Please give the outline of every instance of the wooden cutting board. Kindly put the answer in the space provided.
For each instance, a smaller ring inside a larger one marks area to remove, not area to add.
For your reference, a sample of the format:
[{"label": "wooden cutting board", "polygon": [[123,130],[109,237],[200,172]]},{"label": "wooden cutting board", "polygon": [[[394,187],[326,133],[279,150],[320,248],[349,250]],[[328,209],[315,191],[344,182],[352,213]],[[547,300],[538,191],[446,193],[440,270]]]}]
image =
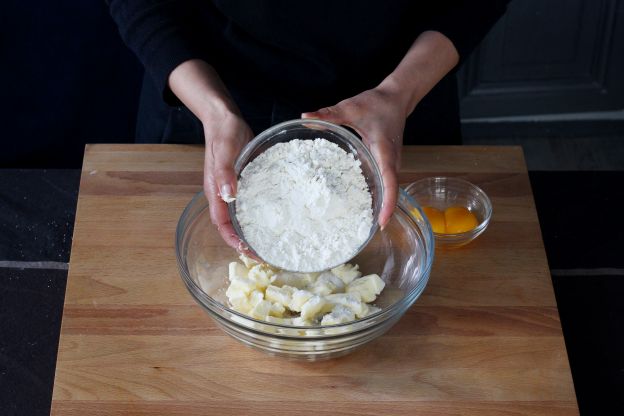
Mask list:
[{"label": "wooden cutting board", "polygon": [[405,147],[400,180],[404,184],[429,175],[458,175],[481,186],[493,200],[494,212],[491,226],[479,239],[464,248],[437,252],[430,282],[423,295],[396,326],[385,335],[348,356],[320,363],[291,362],[247,348],[222,333],[188,294],[178,274],[174,251],[174,228],[184,207],[202,187],[202,147],[177,145],[89,145],[85,153],[63,317],[52,405],[52,415],[309,415],[576,415],[578,411],[556,304],[529,181],[521,149],[516,147]]}]

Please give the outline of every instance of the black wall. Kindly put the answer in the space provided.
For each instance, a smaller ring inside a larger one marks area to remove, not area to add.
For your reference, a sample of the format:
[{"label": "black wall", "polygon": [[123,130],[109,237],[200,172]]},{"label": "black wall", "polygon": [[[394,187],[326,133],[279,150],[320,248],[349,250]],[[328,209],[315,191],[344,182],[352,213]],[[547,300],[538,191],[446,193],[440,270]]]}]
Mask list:
[{"label": "black wall", "polygon": [[[103,0],[55,1],[33,0],[29,1],[5,0],[0,7],[0,139],[0,167],[80,167],[84,144],[91,142],[133,142],[138,97],[143,71],[137,60],[121,41]],[[459,72],[460,94],[464,136],[468,141],[472,138],[528,137],[532,138],[621,136],[624,126],[624,119],[602,119],[558,121],[554,120],[519,122],[506,117],[579,112],[586,113],[624,109],[624,0],[513,0],[507,12]],[[490,118],[503,120],[493,124]]]},{"label": "black wall", "polygon": [[123,45],[103,0],[56,1],[36,0],[27,1],[5,0],[0,8],[0,137],[3,146],[0,152],[0,167],[80,167],[84,144],[90,142],[121,142],[133,140],[138,96],[143,71],[138,61]]},{"label": "black wall", "polygon": [[514,0],[509,5],[506,13],[472,55],[460,73],[460,92],[462,117],[466,119],[534,115],[545,115],[563,113],[612,111],[624,109],[624,0]]}]

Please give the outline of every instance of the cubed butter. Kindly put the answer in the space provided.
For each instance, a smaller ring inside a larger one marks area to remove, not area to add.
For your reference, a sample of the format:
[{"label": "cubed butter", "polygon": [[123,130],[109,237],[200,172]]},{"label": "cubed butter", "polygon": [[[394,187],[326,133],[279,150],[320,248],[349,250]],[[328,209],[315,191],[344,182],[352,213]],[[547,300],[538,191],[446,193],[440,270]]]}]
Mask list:
[{"label": "cubed butter", "polygon": [[363,302],[373,302],[381,292],[385,286],[385,282],[376,274],[371,274],[354,280],[346,286],[346,293],[359,293]]},{"label": "cubed butter", "polygon": [[273,276],[271,283],[275,286],[281,287],[286,286],[294,287],[298,289],[302,289],[306,288],[309,284],[313,283],[315,279],[311,274],[305,273],[297,273],[284,271],[280,271]]},{"label": "cubed butter", "polygon": [[328,312],[332,309],[333,305],[323,299],[323,297],[317,295],[313,295],[307,302],[305,302],[301,308],[301,318],[308,320],[313,321],[322,315]]},{"label": "cubed butter", "polygon": [[230,264],[229,262],[228,273],[229,271],[228,276],[230,281],[232,281],[237,278],[245,279],[249,277],[248,276],[249,269],[243,265],[237,262],[231,262]]},{"label": "cubed butter", "polygon": [[243,254],[242,254],[238,257],[247,269],[250,269],[256,265],[260,264],[255,260]]},{"label": "cubed butter", "polygon": [[261,300],[249,311],[249,315],[253,318],[261,320],[265,320],[269,315],[272,305],[270,301],[265,300]]},{"label": "cubed butter", "polygon": [[264,264],[258,264],[249,269],[248,278],[255,282],[257,288],[261,289],[265,288],[271,284],[271,277],[275,274],[273,270],[268,266]]},{"label": "cubed butter", "polygon": [[329,295],[333,293],[340,292],[344,291],[344,284],[342,280],[330,272],[323,272],[317,279],[315,282],[308,287],[308,290],[313,293],[320,296],[324,296]]},{"label": "cubed butter", "polygon": [[250,293],[257,288],[256,282],[248,278],[241,277],[237,277],[232,280],[228,289],[232,289],[234,291],[240,291],[246,294]]},{"label": "cubed butter", "polygon": [[368,305],[360,300],[361,298],[359,292],[354,292],[352,293],[344,293],[332,294],[325,297],[327,301],[335,305],[341,305],[348,308],[354,313],[357,318],[361,318],[367,315],[368,311]]},{"label": "cubed butter", "polygon": [[335,305],[329,314],[324,315],[321,321],[321,325],[333,325],[350,322],[354,320],[355,316],[352,310],[342,305]]},{"label": "cubed butter", "polygon": [[[335,325],[349,322],[382,310],[377,307],[366,303],[374,301],[384,288],[385,284],[379,276],[374,274],[362,277],[358,265],[345,264],[321,273],[295,273],[276,270],[266,264],[261,264],[241,254],[240,259],[242,263],[233,262],[228,265],[228,277],[230,283],[225,293],[232,308],[253,318],[281,325],[306,326]],[[310,331],[295,330],[298,335],[309,335]],[[299,316],[290,317],[290,313],[299,313]]]},{"label": "cubed butter", "polygon": [[286,309],[283,304],[277,303],[272,303],[272,305],[269,312],[269,315],[275,317],[283,317],[284,313],[285,313]]},{"label": "cubed butter", "polygon": [[293,293],[291,302],[289,305],[289,309],[294,312],[301,312],[302,307],[308,300],[314,296],[314,294],[306,290],[297,290]]},{"label": "cubed butter", "polygon": [[361,277],[362,273],[359,270],[359,265],[344,264],[331,269],[331,271],[333,274],[341,279],[345,285],[347,285],[357,278]]},{"label": "cubed butter", "polygon": [[266,289],[265,294],[265,298],[271,302],[278,303],[285,306],[289,306],[292,301],[292,297],[294,293],[297,289],[293,287],[289,286],[285,286],[279,287],[273,285],[269,285]]}]

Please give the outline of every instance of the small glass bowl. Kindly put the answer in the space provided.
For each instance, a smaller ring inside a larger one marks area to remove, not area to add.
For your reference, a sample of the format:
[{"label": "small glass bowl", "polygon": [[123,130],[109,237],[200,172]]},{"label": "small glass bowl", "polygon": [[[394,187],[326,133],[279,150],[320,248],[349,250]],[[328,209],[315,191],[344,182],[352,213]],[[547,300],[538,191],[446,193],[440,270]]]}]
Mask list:
[{"label": "small glass bowl", "polygon": [[377,273],[387,285],[374,303],[381,311],[349,323],[327,326],[301,327],[282,325],[253,319],[230,308],[225,293],[228,286],[228,264],[238,259],[238,252],[225,244],[210,219],[208,204],[203,193],[197,194],[186,207],[181,216],[176,229],[176,255],[181,278],[194,299],[223,331],[242,343],[270,354],[296,359],[312,361],[337,357],[348,353],[380,336],[394,325],[421,295],[427,285],[434,256],[434,240],[429,222],[425,220],[421,210],[405,192],[401,190],[396,210],[387,225],[377,231],[368,245],[350,262],[358,264],[363,275]]},{"label": "small glass bowl", "polygon": [[[297,119],[278,124],[261,133],[245,146],[239,155],[235,163],[234,167],[238,180],[244,168],[254,159],[269,148],[279,143],[287,142],[295,139],[306,140],[313,140],[319,138],[325,139],[336,144],[348,153],[353,154],[356,160],[361,162],[361,168],[372,197],[373,223],[367,238],[355,253],[350,253],[339,263],[326,265],[323,270],[329,269],[349,261],[353,257],[359,253],[370,241],[378,228],[378,218],[381,210],[384,193],[380,170],[371,153],[358,137],[343,127],[324,121],[313,119]],[[229,214],[235,231],[243,243],[248,246],[252,254],[258,258],[263,259],[246,240],[236,216],[236,200],[228,204]],[[322,270],[289,270],[296,272],[317,272]],[[283,269],[279,264],[274,266]]]},{"label": "small glass bowl", "polygon": [[454,205],[466,207],[477,217],[478,225],[470,231],[454,234],[446,234],[434,233],[436,242],[439,247],[453,248],[460,247],[467,244],[484,232],[490,221],[492,213],[492,205],[490,199],[482,189],[465,180],[452,177],[429,177],[412,183],[404,190],[421,206],[429,206],[442,211],[449,207]]}]

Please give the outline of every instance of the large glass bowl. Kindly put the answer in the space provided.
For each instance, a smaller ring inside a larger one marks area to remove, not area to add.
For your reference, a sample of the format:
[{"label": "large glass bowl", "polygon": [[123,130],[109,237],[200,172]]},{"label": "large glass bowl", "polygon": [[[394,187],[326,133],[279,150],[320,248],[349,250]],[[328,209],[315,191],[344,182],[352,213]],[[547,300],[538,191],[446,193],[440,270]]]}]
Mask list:
[{"label": "large glass bowl", "polygon": [[[319,138],[325,139],[336,144],[348,153],[352,154],[361,164],[361,168],[372,197],[373,223],[367,239],[363,242],[355,253],[348,253],[343,262],[354,256],[366,246],[377,230],[379,214],[381,210],[384,193],[383,185],[379,168],[371,153],[358,137],[345,128],[325,121],[313,119],[297,119],[278,124],[262,132],[246,145],[239,155],[235,163],[234,167],[238,180],[244,168],[258,156],[269,148],[279,143],[287,142],[295,139],[304,140],[313,140]],[[262,258],[261,253],[257,253],[245,238],[244,234],[236,218],[236,199],[228,205],[230,217],[234,228],[239,237],[256,257]],[[291,270],[305,272],[316,272],[322,270]],[[325,269],[333,268],[339,264],[328,264]]]},{"label": "large glass bowl", "polygon": [[370,316],[348,323],[330,326],[300,327],[281,325],[255,320],[228,307],[225,291],[228,285],[228,263],[237,260],[238,253],[224,243],[210,220],[208,206],[205,196],[201,193],[194,197],[181,215],[176,232],[176,252],[181,277],[192,296],[226,333],[245,344],[271,354],[310,361],[343,355],[363,345],[381,335],[397,322],[422,293],[427,283],[434,255],[434,242],[431,228],[412,198],[401,190],[397,207],[390,221],[383,230],[379,229],[365,248],[350,262],[359,264],[361,271],[365,274],[377,273],[386,282],[386,287],[375,302],[382,310]]}]

